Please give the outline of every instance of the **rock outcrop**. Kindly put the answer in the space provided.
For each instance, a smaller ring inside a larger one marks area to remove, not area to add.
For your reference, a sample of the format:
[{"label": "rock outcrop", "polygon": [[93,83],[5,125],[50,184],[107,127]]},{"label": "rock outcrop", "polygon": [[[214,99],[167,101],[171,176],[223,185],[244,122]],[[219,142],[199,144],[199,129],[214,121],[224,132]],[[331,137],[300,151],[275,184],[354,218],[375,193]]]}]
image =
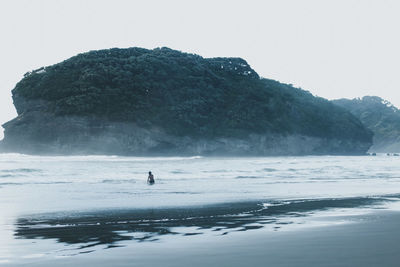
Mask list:
[{"label": "rock outcrop", "polygon": [[165,48],[150,50],[136,48],[94,51],[78,55],[58,64],[27,73],[13,90],[13,98],[18,117],[4,124],[5,136],[0,148],[4,151],[38,154],[108,154],[131,155],[298,155],[321,154],[364,154],[372,144],[372,133],[352,114],[324,99],[312,96],[309,92],[271,80],[262,78],[241,58],[214,58],[210,59]]}]

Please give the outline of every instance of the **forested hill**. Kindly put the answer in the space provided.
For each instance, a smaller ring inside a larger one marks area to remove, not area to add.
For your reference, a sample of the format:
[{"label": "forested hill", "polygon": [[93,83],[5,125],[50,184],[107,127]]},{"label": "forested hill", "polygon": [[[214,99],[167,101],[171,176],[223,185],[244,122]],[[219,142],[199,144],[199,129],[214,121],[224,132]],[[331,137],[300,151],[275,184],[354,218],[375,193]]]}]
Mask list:
[{"label": "forested hill", "polygon": [[[350,113],[324,99],[315,97],[306,91],[268,79],[261,78],[242,58],[207,58],[166,48],[150,50],[139,48],[119,49],[115,48],[80,54],[60,63],[27,73],[12,91],[14,103],[19,117],[4,125],[5,132],[3,147],[14,148],[22,143],[39,144],[34,149],[75,149],[89,142],[100,154],[103,146],[94,144],[105,136],[113,138],[117,135],[121,143],[110,147],[121,147],[127,154],[144,153],[151,151],[168,151],[217,154],[224,153],[264,154],[362,153],[371,145],[372,134]],[[112,132],[124,123],[123,131]]]},{"label": "forested hill", "polygon": [[373,145],[370,151],[377,152],[400,152],[400,110],[387,101],[377,96],[364,96],[366,97],[349,100],[350,99],[343,99],[335,100],[332,102],[348,110],[361,120],[365,126],[372,130],[374,134]]}]

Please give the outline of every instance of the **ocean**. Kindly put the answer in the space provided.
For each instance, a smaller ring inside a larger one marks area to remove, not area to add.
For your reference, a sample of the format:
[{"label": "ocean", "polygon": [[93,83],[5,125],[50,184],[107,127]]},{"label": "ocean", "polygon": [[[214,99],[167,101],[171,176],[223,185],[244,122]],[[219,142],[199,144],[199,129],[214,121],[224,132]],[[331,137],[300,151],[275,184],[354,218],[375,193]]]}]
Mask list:
[{"label": "ocean", "polygon": [[[236,238],[267,235],[276,232],[294,232],[315,227],[319,229],[325,226],[354,223],[354,216],[382,210],[389,211],[400,211],[400,157],[382,155],[372,156],[312,156],[290,157],[152,157],[88,156],[35,156],[16,154],[0,154],[0,265],[31,265],[44,266],[49,262],[74,264],[106,253],[111,257],[129,249],[139,254],[143,251],[162,246],[175,247],[182,245],[189,246],[197,242],[227,242]],[[154,173],[155,185],[146,184],[148,171]],[[157,260],[146,259],[142,266],[152,266]],[[171,253],[182,253],[172,249]],[[122,255],[120,263],[125,262]]]}]

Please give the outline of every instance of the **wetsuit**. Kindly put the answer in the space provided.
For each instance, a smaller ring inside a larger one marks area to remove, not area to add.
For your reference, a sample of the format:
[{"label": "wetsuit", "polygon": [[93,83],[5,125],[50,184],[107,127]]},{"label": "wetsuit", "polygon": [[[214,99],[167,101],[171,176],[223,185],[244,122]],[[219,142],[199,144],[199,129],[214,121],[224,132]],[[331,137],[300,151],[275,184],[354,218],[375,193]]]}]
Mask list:
[{"label": "wetsuit", "polygon": [[148,183],[150,184],[154,184],[155,182],[154,177],[151,173],[148,178]]}]

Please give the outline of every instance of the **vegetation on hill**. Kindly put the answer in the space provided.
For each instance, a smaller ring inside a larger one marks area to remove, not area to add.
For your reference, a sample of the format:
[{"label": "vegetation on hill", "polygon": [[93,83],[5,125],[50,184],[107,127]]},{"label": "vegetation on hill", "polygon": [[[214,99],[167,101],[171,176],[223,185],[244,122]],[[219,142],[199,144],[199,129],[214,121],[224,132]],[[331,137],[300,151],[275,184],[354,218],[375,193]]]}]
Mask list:
[{"label": "vegetation on hill", "polygon": [[276,133],[286,135],[293,134],[370,142],[372,135],[361,122],[347,111],[321,98],[315,97],[307,91],[268,79],[261,78],[242,58],[207,58],[166,48],[159,48],[152,50],[137,48],[119,49],[115,48],[80,54],[58,64],[26,73],[24,78],[18,83],[13,91],[14,101],[19,115],[27,110],[26,101],[41,100],[47,103],[42,110],[60,116],[76,115],[81,116],[93,116],[111,121],[134,122],[138,125],[149,128],[156,126],[171,134],[179,136],[224,137],[244,137],[251,133]]},{"label": "vegetation on hill", "polygon": [[[349,100],[350,99],[341,99],[332,101],[333,103],[346,109],[362,121],[362,123],[374,133],[374,146],[373,150],[389,152],[392,152],[390,146],[397,143],[400,143],[400,110],[387,101],[377,96],[364,96],[366,97]],[[396,153],[400,151],[392,151]],[[387,151],[384,149],[390,149]]]}]

